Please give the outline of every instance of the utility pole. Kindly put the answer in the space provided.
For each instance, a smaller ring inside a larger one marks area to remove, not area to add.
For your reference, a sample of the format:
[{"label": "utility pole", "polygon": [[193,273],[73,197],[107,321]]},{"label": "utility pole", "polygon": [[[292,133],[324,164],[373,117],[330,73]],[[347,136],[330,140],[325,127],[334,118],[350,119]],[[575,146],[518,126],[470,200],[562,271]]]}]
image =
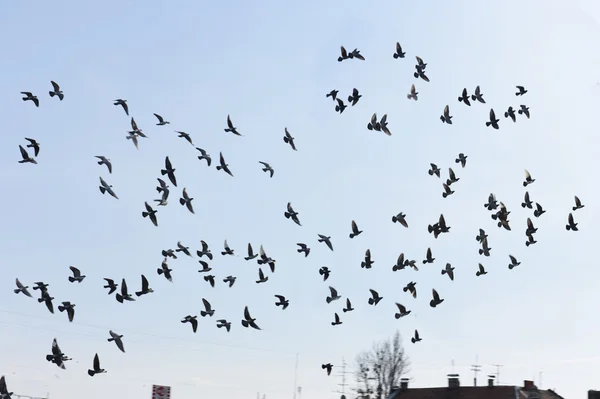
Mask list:
[{"label": "utility pole", "polygon": [[503,365],[497,364],[496,364],[492,366],[496,367],[496,384],[499,385],[500,385],[500,378],[499,380],[500,374],[500,368],[504,366]]},{"label": "utility pole", "polygon": [[481,366],[478,364],[478,355],[476,355],[475,365],[474,363],[472,366],[471,371],[475,372],[474,373],[474,386],[477,386],[477,375],[480,370],[481,370]]}]

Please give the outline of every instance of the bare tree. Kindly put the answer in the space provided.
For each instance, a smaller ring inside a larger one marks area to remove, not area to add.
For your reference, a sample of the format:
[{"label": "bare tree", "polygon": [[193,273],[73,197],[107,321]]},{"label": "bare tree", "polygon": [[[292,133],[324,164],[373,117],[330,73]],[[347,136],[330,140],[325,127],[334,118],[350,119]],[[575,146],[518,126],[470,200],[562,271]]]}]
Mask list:
[{"label": "bare tree", "polygon": [[356,367],[355,375],[357,386],[355,390],[360,398],[371,398],[382,399],[388,396],[391,392],[392,388],[399,385],[400,378],[409,372],[410,363],[402,345],[400,333],[397,330],[392,338],[373,343],[371,350],[360,352],[355,359]]}]

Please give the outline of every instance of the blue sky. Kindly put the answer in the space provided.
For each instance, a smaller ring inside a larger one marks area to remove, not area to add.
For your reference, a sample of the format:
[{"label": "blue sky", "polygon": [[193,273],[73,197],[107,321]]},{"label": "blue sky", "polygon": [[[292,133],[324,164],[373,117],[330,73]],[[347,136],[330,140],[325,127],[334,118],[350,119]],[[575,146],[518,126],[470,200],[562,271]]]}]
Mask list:
[{"label": "blue sky", "polygon": [[[598,279],[592,225],[597,219],[594,159],[598,159],[597,112],[600,102],[598,5],[583,1],[432,2],[423,3],[342,1],[288,3],[269,1],[210,3],[107,0],[93,5],[74,1],[5,4],[0,15],[3,61],[1,160],[3,220],[0,304],[0,371],[17,394],[101,398],[118,391],[122,397],[149,397],[151,384],[172,385],[174,398],[222,395],[232,399],[255,397],[257,391],[271,398],[293,395],[295,353],[299,353],[298,382],[304,398],[332,398],[342,378],[326,376],[320,364],[348,362],[362,349],[400,329],[412,363],[411,386],[444,386],[453,359],[465,385],[472,382],[470,367],[478,354],[482,381],[502,363],[500,383],[513,385],[530,379],[567,397],[581,397],[596,384],[600,357],[595,293]],[[232,273],[239,279],[231,290],[222,283],[211,289],[202,279],[196,259],[173,259],[173,284],[156,275],[162,251],[181,242],[197,250],[202,238],[218,253],[225,238],[240,256],[249,241],[277,260],[277,271],[266,284],[256,285],[257,266],[238,257],[216,256],[212,265],[219,280]],[[77,304],[74,324],[63,314],[52,315],[37,301],[11,293],[17,275],[23,282],[46,281],[56,301],[69,300]],[[159,209],[159,229],[140,216],[144,202],[156,198],[155,184],[167,154],[173,162],[180,187],[172,189],[169,206]],[[537,179],[528,192],[548,210],[536,223],[538,244],[526,249],[524,230],[528,213],[520,207],[524,167]],[[102,277],[126,278],[130,288],[138,289],[143,272],[156,292],[124,306],[105,294]],[[196,150],[172,131],[184,130],[215,159],[222,150],[235,178],[198,162]],[[482,205],[491,191],[511,209],[512,233],[497,228]],[[430,162],[453,167],[460,180],[452,197],[441,199],[441,181],[426,174]],[[530,105],[531,120],[501,120],[498,132],[484,126],[491,106],[500,116],[509,105]],[[149,138],[140,140],[139,152],[124,138],[130,119],[111,101],[127,98],[131,113]],[[430,245],[437,260],[417,272],[406,270],[393,274],[391,268],[400,252],[420,261]],[[325,304],[328,282],[353,301],[355,312],[343,315],[341,327],[329,325],[344,303]],[[345,98],[355,86],[364,97],[340,116],[325,94],[335,88]],[[41,143],[39,165],[17,164],[22,137],[33,137]],[[201,319],[197,335],[179,321],[187,314],[199,314],[203,296],[217,309],[214,319]],[[72,360],[65,372],[44,361],[54,337]],[[464,86],[471,90],[480,85],[487,103],[468,108],[456,100]],[[392,137],[365,129],[371,113],[387,114]],[[435,241],[425,228],[443,212],[453,231]],[[575,214],[581,231],[571,234],[564,226],[576,193],[587,206]],[[488,231],[492,257],[479,257],[474,238],[480,226]],[[338,63],[339,45],[360,49],[367,60]],[[416,54],[426,60],[430,84],[412,78]],[[246,304],[264,331],[244,330],[239,323]],[[86,373],[96,352],[108,373],[91,379]],[[176,203],[184,186],[194,199],[195,216]],[[126,355],[107,342],[109,328],[124,335]],[[79,267],[88,278],[79,286],[68,283],[69,264]],[[302,228],[282,217],[288,200],[300,214]],[[50,80],[58,81],[66,93],[64,102],[49,98]],[[98,176],[112,184],[120,200],[99,194]],[[20,91],[32,91],[40,97],[40,109],[20,100]],[[368,288],[377,289],[385,299],[375,308],[367,306]],[[436,310],[428,306],[431,288],[436,288],[446,301]],[[400,289],[410,280],[418,281],[419,299],[412,299]],[[95,163],[94,155],[106,155],[113,161],[113,175]],[[286,294],[291,304],[285,312],[274,306],[274,294]],[[223,133],[228,113],[244,137]],[[376,261],[371,271],[359,268],[367,247]],[[394,319],[396,301],[413,310],[408,318]],[[439,274],[446,261],[456,267],[454,283]],[[392,214],[406,212],[410,229],[391,223]],[[454,117],[452,126],[440,123],[439,116],[447,103]],[[285,126],[296,139],[297,153],[282,142]],[[316,242],[318,233],[331,235],[335,252]],[[296,252],[295,242],[306,242],[313,250],[307,259]],[[353,240],[347,238],[353,218],[365,232]],[[214,324],[221,316],[234,323],[229,335]],[[403,61],[391,58],[398,40],[408,55]],[[419,102],[410,102],[405,98],[413,82],[418,86]],[[276,168],[273,180],[260,170],[259,159]],[[459,151],[469,156],[465,170],[453,163]],[[508,253],[518,256],[522,266],[508,271]],[[317,270],[326,264],[333,272],[324,284]],[[155,126],[154,111],[172,122],[166,127]],[[408,339],[417,327],[424,341],[413,346]],[[516,84],[530,90],[521,100],[514,96]],[[489,270],[486,276],[475,278],[479,261]]]}]

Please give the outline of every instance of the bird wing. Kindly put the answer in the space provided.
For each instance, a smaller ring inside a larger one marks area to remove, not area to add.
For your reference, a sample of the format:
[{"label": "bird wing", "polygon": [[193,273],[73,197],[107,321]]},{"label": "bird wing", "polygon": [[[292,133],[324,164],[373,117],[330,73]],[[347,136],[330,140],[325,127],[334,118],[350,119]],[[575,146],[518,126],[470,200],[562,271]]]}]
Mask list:
[{"label": "bird wing", "polygon": [[514,256],[510,255],[509,256],[509,257],[511,261],[511,263],[515,264],[516,262],[517,264],[517,260]]},{"label": "bird wing", "polygon": [[581,202],[579,198],[577,197],[579,196],[575,196],[574,195],[575,205],[579,207],[580,205],[581,207]]},{"label": "bird wing", "polygon": [[234,128],[231,120],[230,115],[228,115],[227,118],[227,124],[230,129],[233,129]]},{"label": "bird wing", "polygon": [[165,161],[165,166],[167,170],[171,170],[172,169],[172,165],[170,160],[168,156],[166,156]]},{"label": "bird wing", "polygon": [[489,114],[491,122],[492,120],[493,122],[496,118],[495,113],[493,109],[490,109],[490,114]]},{"label": "bird wing", "polygon": [[72,272],[75,278],[76,277],[80,277],[81,274],[79,269],[73,266],[71,266],[69,267]]},{"label": "bird wing", "polygon": [[433,298],[435,301],[439,301],[440,298],[438,292],[434,289],[432,289],[432,292]]},{"label": "bird wing", "polygon": [[398,308],[400,312],[401,313],[405,313],[406,311],[406,307],[399,303],[396,303],[396,305]]},{"label": "bird wing", "polygon": [[121,288],[121,293],[124,297],[128,295],[128,290],[126,282],[124,278],[122,279]]},{"label": "bird wing", "polygon": [[528,216],[527,221],[528,230],[529,229],[534,229],[534,227],[531,219]]},{"label": "bird wing", "polygon": [[371,294],[374,298],[376,298],[380,295],[377,293],[378,292],[372,289],[369,289],[369,290]]},{"label": "bird wing", "polygon": [[210,312],[211,308],[211,305],[209,301],[208,301],[204,298],[202,298],[202,301],[206,311],[209,312]]},{"label": "bird wing", "polygon": [[356,222],[353,220],[352,219],[351,228],[352,226],[352,230],[355,234],[358,230],[358,228]]},{"label": "bird wing", "polygon": [[525,176],[525,177],[527,180],[531,178],[531,176],[527,169],[524,170]]},{"label": "bird wing", "polygon": [[331,297],[334,298],[338,296],[338,293],[336,289],[331,286],[329,286]]},{"label": "bird wing", "polygon": [[480,96],[480,86],[477,86],[475,90],[475,94],[477,98],[478,97]]},{"label": "bird wing", "polygon": [[371,125],[374,127],[376,125],[377,121],[377,115],[378,114],[374,113],[371,118]]},{"label": "bird wing", "polygon": [[154,112],[154,116],[158,119],[159,123],[162,123],[164,121],[163,117],[155,113]]},{"label": "bird wing", "polygon": [[247,320],[251,320],[252,318],[249,312],[248,306],[245,306],[244,313],[244,318]]},{"label": "bird wing", "polygon": [[411,91],[410,91],[412,95],[415,95],[416,91],[415,85],[413,83],[411,86]]},{"label": "bird wing", "polygon": [[569,213],[568,220],[569,224],[574,224],[574,219],[572,213]]},{"label": "bird wing", "polygon": [[29,154],[28,154],[27,150],[20,145],[19,144],[19,148],[21,153],[22,158],[25,159],[29,158]]},{"label": "bird wing", "polygon": [[444,109],[444,116],[447,118],[449,115],[449,105],[446,105]]},{"label": "bird wing", "polygon": [[146,277],[142,274],[141,276],[142,282],[142,291],[146,291],[148,289],[149,285],[149,283]]},{"label": "bird wing", "polygon": [[59,92],[60,91],[60,87],[55,81],[51,81],[51,83],[55,92]]},{"label": "bird wing", "polygon": [[93,362],[93,366],[94,370],[99,370],[100,368],[100,364],[98,355],[96,352]]},{"label": "bird wing", "polygon": [[225,161],[224,158],[222,154],[222,152],[220,152],[220,163],[221,165],[225,165]]}]

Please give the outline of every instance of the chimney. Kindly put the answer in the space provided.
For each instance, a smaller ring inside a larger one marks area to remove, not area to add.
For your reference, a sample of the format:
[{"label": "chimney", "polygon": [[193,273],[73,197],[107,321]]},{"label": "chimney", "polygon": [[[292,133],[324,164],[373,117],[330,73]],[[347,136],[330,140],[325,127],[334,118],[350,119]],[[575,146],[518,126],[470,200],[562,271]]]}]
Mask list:
[{"label": "chimney", "polygon": [[490,388],[494,386],[494,384],[495,376],[493,375],[488,375],[488,387],[490,387]]},{"label": "chimney", "polygon": [[451,388],[459,388],[460,386],[459,378],[459,374],[448,374],[448,387]]},{"label": "chimney", "polygon": [[409,379],[407,378],[402,378],[400,381],[400,388],[401,390],[405,390],[408,389],[408,383]]},{"label": "chimney", "polygon": [[524,389],[525,391],[534,390],[535,388],[534,382],[531,380],[524,380]]}]

